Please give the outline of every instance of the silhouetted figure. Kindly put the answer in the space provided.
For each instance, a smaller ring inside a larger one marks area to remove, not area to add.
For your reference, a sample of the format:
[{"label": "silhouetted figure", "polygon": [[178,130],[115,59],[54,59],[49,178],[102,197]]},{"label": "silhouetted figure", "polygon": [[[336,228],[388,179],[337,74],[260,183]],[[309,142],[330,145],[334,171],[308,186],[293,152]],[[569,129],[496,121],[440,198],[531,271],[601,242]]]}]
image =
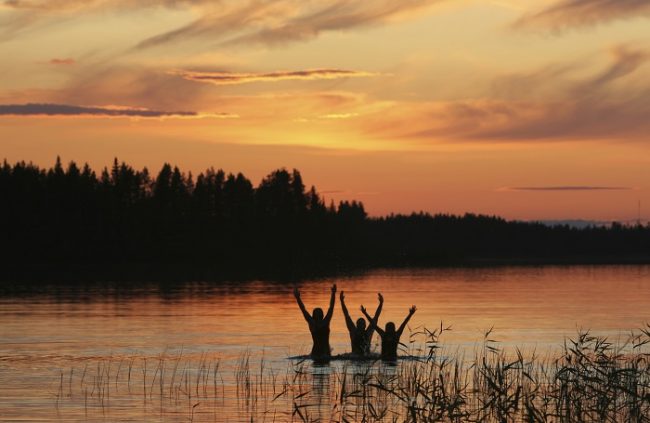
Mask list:
[{"label": "silhouetted figure", "polygon": [[[350,335],[352,353],[362,357],[366,356],[370,353],[370,349],[373,333],[377,326],[377,321],[380,315],[383,305],[383,297],[380,292],[378,295],[379,303],[374,316],[371,320],[369,317],[369,324],[366,326],[366,321],[363,317],[356,320],[356,327],[350,316],[344,300],[345,296],[343,290],[340,294],[340,300],[347,327]],[[365,314],[365,309],[362,305],[361,309]]]},{"label": "silhouetted figure", "polygon": [[310,354],[312,359],[316,361],[328,361],[331,353],[329,341],[330,329],[330,323],[333,313],[335,301],[336,287],[335,283],[331,289],[331,296],[329,308],[327,313],[324,317],[322,308],[315,308],[311,316],[307,311],[301,299],[299,290],[294,287],[294,295],[306,321],[307,321],[313,342],[313,346]]},{"label": "silhouetted figure", "polygon": [[[409,309],[409,313],[397,331],[395,329],[395,324],[392,322],[388,322],[383,330],[378,327],[376,329],[381,338],[381,356],[382,360],[393,361],[397,360],[397,350],[400,338],[408,322],[416,310],[416,306],[414,305]],[[370,317],[362,306],[362,311],[367,318],[370,319]]]}]

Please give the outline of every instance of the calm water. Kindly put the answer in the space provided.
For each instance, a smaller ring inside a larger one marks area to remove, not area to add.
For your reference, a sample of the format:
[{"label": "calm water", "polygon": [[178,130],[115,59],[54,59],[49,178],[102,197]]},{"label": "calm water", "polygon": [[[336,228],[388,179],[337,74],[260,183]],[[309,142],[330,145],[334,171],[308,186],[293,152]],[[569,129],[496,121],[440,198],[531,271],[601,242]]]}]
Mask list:
[{"label": "calm water", "polygon": [[[254,382],[263,356],[265,368],[286,378],[292,362],[286,358],[310,351],[309,333],[287,285],[255,282],[220,286],[198,283],[162,292],[156,287],[127,292],[105,289],[0,299],[0,421],[48,420],[63,421],[250,421],[251,408],[256,408],[256,421],[291,421],[291,404],[273,400],[274,394],[267,384],[264,403],[248,404],[237,390],[237,370],[244,351],[250,351],[252,367],[249,376]],[[346,301],[354,320],[360,316],[359,305],[364,304],[372,314],[377,304],[376,293],[382,291],[386,300],[380,323],[392,320],[399,324],[412,304],[419,306],[410,326],[438,327],[441,320],[453,328],[443,339],[449,348],[472,350],[487,329],[494,326],[494,336],[506,349],[515,345],[544,351],[555,347],[579,328],[591,328],[595,333],[618,337],[650,320],[650,266],[621,266],[613,267],[554,267],[381,271],[329,281],[308,281],[299,285],[308,310],[319,305],[326,309],[331,281],[346,292]],[[315,407],[326,407],[333,376],[344,365],[338,361],[322,368],[305,363],[304,371],[316,373],[320,385],[309,388]],[[349,340],[338,301],[332,323],[331,343],[335,354],[349,351]]]}]

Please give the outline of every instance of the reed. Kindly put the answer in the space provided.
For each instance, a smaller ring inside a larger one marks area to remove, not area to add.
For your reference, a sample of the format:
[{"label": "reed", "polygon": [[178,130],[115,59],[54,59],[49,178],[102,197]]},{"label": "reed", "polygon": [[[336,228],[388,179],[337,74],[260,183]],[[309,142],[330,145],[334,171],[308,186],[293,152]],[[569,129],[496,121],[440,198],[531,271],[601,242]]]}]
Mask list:
[{"label": "reed", "polygon": [[[156,357],[137,357],[110,358],[94,364],[86,363],[83,372],[70,371],[65,384],[63,370],[57,374],[56,408],[63,411],[66,402],[82,402],[86,418],[95,412],[118,414],[140,398],[145,401],[143,420],[158,413],[164,421],[201,421],[394,422],[540,422],[650,422],[650,325],[634,331],[621,341],[612,341],[582,330],[557,349],[541,354],[514,349],[509,352],[501,348],[492,329],[487,331],[473,353],[449,349],[440,340],[450,328],[442,325],[433,330],[422,328],[412,332],[400,353],[411,357],[393,365],[380,362],[333,362],[328,366],[317,366],[306,360],[268,360],[264,353],[254,354],[248,350],[241,353],[232,366],[224,366],[222,359],[203,353],[199,356],[186,356],[183,349],[172,359],[164,353]],[[143,390],[140,394],[130,389],[131,382],[142,383]],[[124,361],[129,371],[121,371]],[[141,381],[131,381],[141,375]],[[155,360],[156,366],[147,365]],[[64,382],[68,392],[64,395]]]}]

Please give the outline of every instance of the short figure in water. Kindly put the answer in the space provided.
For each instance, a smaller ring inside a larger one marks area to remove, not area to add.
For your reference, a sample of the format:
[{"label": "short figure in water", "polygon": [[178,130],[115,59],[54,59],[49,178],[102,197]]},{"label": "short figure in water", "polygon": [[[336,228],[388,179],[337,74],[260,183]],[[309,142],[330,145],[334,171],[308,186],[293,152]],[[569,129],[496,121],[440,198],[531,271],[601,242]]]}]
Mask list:
[{"label": "short figure in water", "polygon": [[[378,327],[376,329],[381,338],[381,356],[382,360],[391,361],[397,361],[397,351],[400,339],[401,336],[408,322],[416,310],[416,306],[414,305],[409,309],[409,313],[397,331],[395,328],[395,324],[391,322],[386,323],[385,330],[383,330]],[[364,310],[362,310],[368,319],[371,317]]]},{"label": "short figure in water", "polygon": [[[358,318],[355,325],[350,316],[344,300],[345,296],[343,290],[340,294],[340,300],[342,309],[345,317],[346,323],[350,336],[352,353],[361,357],[369,356],[373,333],[377,326],[377,321],[381,313],[383,305],[383,297],[380,292],[378,294],[379,304],[373,318],[368,317],[369,323],[367,324],[364,318]],[[367,315],[365,308],[361,305],[361,310]]]},{"label": "short figure in water", "polygon": [[333,313],[335,301],[336,285],[334,284],[331,289],[331,296],[329,308],[327,313],[324,317],[322,308],[315,308],[310,316],[301,299],[299,290],[294,287],[294,295],[306,321],[307,321],[313,342],[313,346],[310,354],[312,359],[319,361],[328,361],[331,353],[329,341],[330,329],[330,323]]}]

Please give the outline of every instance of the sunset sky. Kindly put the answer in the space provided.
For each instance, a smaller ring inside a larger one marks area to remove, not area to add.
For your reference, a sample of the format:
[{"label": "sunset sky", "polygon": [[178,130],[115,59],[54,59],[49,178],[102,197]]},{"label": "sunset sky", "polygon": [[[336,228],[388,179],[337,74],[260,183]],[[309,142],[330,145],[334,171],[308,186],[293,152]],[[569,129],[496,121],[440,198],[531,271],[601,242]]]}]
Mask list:
[{"label": "sunset sky", "polygon": [[0,157],[12,162],[23,160],[49,166],[59,154],[63,161],[89,162],[96,169],[110,164],[115,156],[131,164],[157,171],[165,161],[195,173],[211,166],[233,172],[241,171],[256,183],[274,168],[299,168],[307,185],[315,185],[328,200],[355,199],[362,200],[371,215],[414,211],[497,214],[512,219],[547,219],[636,220],[640,200],[644,219],[650,216],[650,0],[61,0],[0,0]]}]

